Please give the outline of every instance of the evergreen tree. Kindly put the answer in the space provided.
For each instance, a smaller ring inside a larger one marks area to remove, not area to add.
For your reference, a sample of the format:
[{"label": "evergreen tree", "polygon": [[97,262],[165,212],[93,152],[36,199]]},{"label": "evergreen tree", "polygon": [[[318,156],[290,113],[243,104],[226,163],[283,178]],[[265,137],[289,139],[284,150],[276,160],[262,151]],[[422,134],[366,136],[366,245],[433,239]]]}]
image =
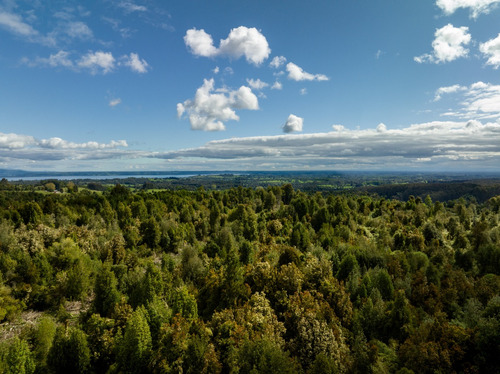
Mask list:
[{"label": "evergreen tree", "polygon": [[118,353],[118,365],[122,373],[139,374],[148,372],[148,366],[152,348],[152,340],[150,330],[146,316],[146,311],[143,307],[139,307],[132,315],[127,323],[122,341]]}]

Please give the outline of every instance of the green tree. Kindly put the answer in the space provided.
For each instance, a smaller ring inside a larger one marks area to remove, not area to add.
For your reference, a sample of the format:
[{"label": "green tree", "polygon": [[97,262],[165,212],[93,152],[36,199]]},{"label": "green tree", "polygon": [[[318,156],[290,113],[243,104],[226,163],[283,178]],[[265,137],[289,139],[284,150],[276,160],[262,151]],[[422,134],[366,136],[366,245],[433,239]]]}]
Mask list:
[{"label": "green tree", "polygon": [[59,327],[56,332],[53,342],[48,354],[47,365],[52,372],[57,373],[87,373],[90,365],[90,352],[86,338],[86,334],[82,331],[74,328],[66,329],[63,327]]},{"label": "green tree", "polygon": [[260,340],[247,341],[240,350],[238,355],[239,373],[246,374],[253,374],[296,373],[298,372],[298,368],[294,361],[290,358],[288,353],[284,352],[277,343],[265,339]]},{"label": "green tree", "polygon": [[93,304],[94,310],[102,316],[109,317],[113,311],[116,303],[118,303],[120,299],[120,295],[117,289],[117,281],[115,276],[111,269],[110,265],[106,263],[98,273],[96,277],[94,289],[95,298]]},{"label": "green tree", "polygon": [[7,369],[6,374],[30,374],[34,372],[35,368],[35,362],[30,351],[28,344],[25,340],[20,339],[16,336],[10,344],[7,355],[6,359]]},{"label": "green tree", "polygon": [[122,341],[119,348],[117,362],[120,369],[123,373],[139,374],[140,373],[148,373],[148,366],[152,348],[152,340],[150,330],[146,316],[146,310],[142,307],[138,307],[127,323]]}]

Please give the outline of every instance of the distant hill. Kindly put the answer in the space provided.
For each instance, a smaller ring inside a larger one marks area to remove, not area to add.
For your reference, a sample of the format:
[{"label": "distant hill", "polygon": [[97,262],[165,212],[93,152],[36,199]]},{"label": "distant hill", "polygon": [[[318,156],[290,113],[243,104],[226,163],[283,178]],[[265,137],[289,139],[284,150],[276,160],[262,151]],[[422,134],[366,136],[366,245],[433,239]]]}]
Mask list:
[{"label": "distant hill", "polygon": [[435,183],[419,183],[397,184],[392,184],[380,186],[358,188],[358,191],[362,193],[374,193],[388,199],[397,199],[403,201],[408,200],[409,196],[420,197],[423,199],[428,195],[435,201],[445,201],[454,200],[462,197],[466,198],[474,197],[477,201],[481,203],[486,201],[492,197],[500,195],[500,179],[482,179],[480,180],[443,182]]}]

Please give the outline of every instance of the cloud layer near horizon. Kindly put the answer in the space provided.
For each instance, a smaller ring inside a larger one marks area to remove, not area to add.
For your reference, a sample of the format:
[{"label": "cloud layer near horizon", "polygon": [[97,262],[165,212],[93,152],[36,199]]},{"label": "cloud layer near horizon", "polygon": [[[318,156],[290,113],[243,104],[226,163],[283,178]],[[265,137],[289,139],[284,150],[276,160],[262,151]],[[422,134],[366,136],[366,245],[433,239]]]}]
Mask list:
[{"label": "cloud layer near horizon", "polygon": [[120,157],[131,152],[123,149],[129,146],[125,140],[113,140],[108,143],[100,143],[93,141],[82,143],[71,142],[57,137],[53,137],[48,139],[37,139],[33,136],[13,133],[0,133],[0,161],[21,159],[19,160],[30,160],[37,162],[51,160],[68,160],[72,159],[87,160],[95,160]]},{"label": "cloud layer near horizon", "polygon": [[482,122],[472,120],[463,122],[439,121],[411,125],[405,128],[389,129],[383,123],[372,129],[351,130],[339,125],[332,126],[334,131],[323,133],[295,134],[234,138],[208,142],[200,147],[166,152],[154,152],[124,149],[128,144],[124,141],[114,141],[104,144],[94,142],[74,143],[57,138],[38,140],[31,136],[0,133],[0,162],[9,162],[15,165],[15,160],[31,160],[34,164],[62,160],[70,160],[89,163],[93,160],[129,159],[142,160],[146,164],[148,159],[160,168],[229,170],[234,167],[240,170],[256,170],[265,168],[288,169],[336,169],[371,168],[379,170],[384,165],[396,169],[441,168],[459,170],[463,167],[473,167],[477,170],[495,170],[500,161],[500,122]]},{"label": "cloud layer near horizon", "polygon": [[326,161],[334,169],[337,164],[362,165],[379,164],[383,160],[385,164],[398,165],[414,165],[419,163],[438,164],[453,161],[457,162],[500,161],[500,123],[482,123],[477,121],[457,122],[434,122],[416,124],[400,129],[389,129],[383,124],[379,124],[375,129],[357,130],[349,130],[340,125],[334,126],[334,131],[326,133],[302,134],[238,138],[212,141],[201,147],[157,154],[153,157],[172,159],[194,158],[232,160],[241,159],[263,159],[278,163],[283,160],[309,162],[311,166]]}]

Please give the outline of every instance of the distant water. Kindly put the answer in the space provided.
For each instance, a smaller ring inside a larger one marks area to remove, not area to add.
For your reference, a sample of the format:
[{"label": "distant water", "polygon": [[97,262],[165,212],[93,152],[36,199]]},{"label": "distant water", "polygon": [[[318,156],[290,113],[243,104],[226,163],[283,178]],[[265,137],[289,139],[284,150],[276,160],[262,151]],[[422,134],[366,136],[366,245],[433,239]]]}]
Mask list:
[{"label": "distant water", "polygon": [[29,181],[48,180],[52,179],[59,180],[107,180],[116,179],[139,178],[154,178],[158,179],[165,178],[184,178],[197,176],[212,175],[218,175],[214,173],[194,173],[192,174],[131,174],[95,175],[90,174],[88,175],[54,175],[32,176],[9,176],[4,178],[10,181]]}]

